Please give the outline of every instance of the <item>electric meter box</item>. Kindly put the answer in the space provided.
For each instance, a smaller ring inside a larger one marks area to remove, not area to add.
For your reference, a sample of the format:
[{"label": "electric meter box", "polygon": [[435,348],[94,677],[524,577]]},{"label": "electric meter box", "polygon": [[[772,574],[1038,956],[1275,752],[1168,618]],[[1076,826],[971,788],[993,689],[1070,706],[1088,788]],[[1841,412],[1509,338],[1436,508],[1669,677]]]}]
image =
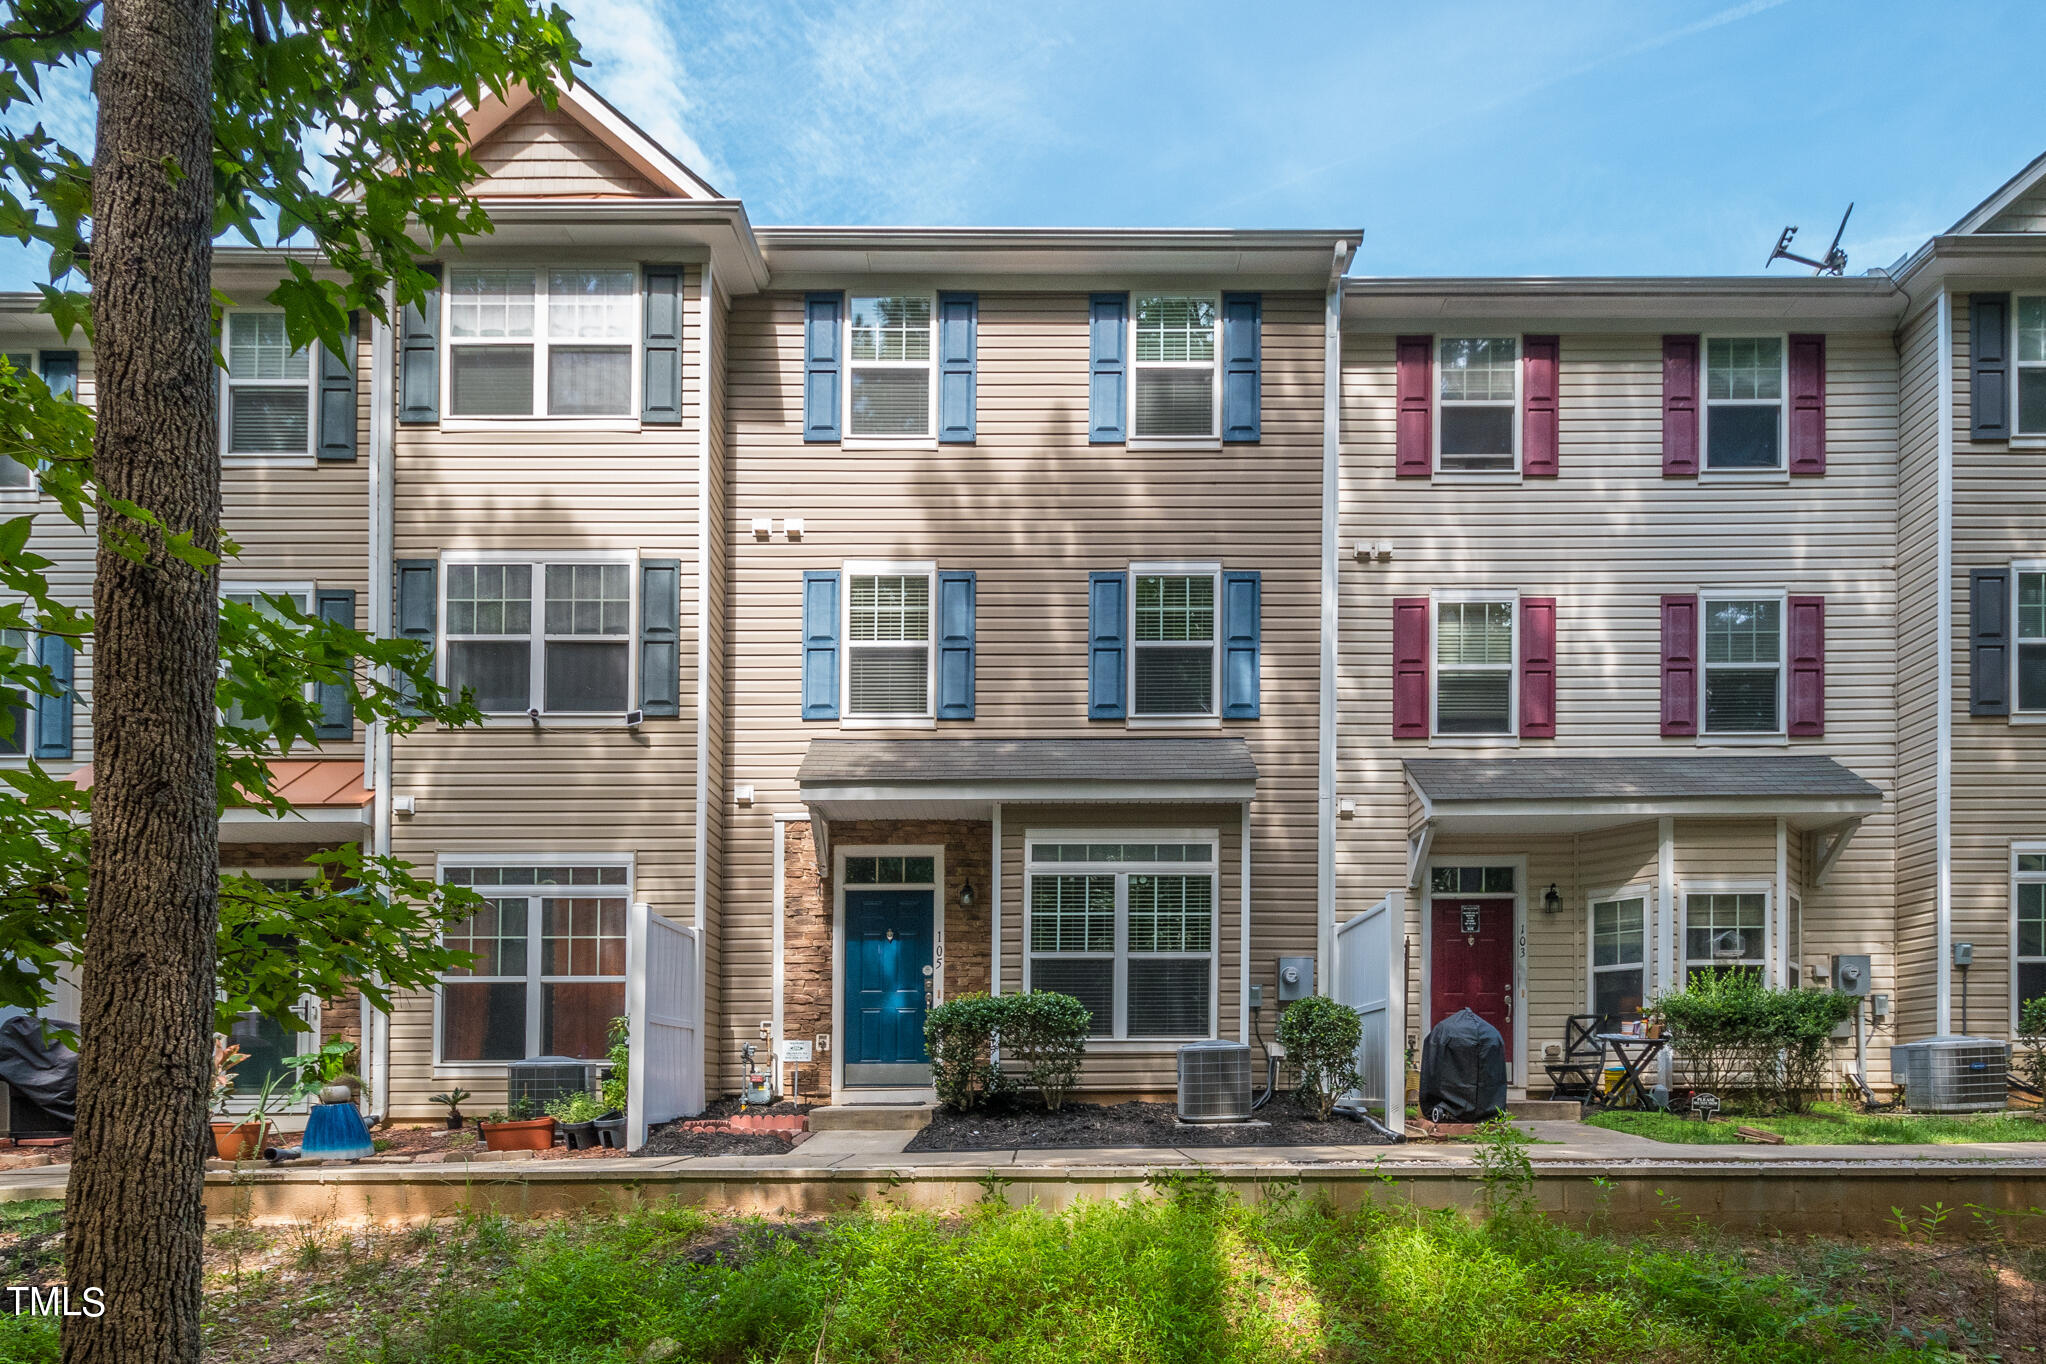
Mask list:
[{"label": "electric meter box", "polygon": [[1832,986],[1838,992],[1856,996],[1867,996],[1871,989],[1871,956],[1864,955],[1836,955],[1833,959]]},{"label": "electric meter box", "polygon": [[1280,957],[1277,961],[1277,1000],[1284,1003],[1312,996],[1315,992],[1314,977],[1314,958],[1310,956]]}]

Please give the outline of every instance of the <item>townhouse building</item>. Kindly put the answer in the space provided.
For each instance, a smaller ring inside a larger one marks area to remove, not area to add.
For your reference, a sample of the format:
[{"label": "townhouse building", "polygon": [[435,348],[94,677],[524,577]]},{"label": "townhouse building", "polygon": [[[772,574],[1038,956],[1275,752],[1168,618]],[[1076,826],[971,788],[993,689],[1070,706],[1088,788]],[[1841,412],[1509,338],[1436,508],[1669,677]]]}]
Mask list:
[{"label": "townhouse building", "polygon": [[[1282,957],[1313,959],[1325,990],[1337,924],[1391,894],[1404,900],[1409,1034],[1468,1004],[1502,1028],[1519,1088],[1542,1092],[1541,1054],[1572,1014],[1626,1015],[1704,966],[1745,968],[1779,984],[1821,984],[1837,955],[1870,957],[1878,1042],[1962,1030],[2008,1036],[2023,999],[2046,996],[2046,842],[2035,721],[2046,712],[2046,489],[2027,463],[2046,445],[2046,158],[1894,269],[1850,278],[1384,279],[1350,271],[1362,231],[762,228],[587,88],[548,107],[519,93],[470,112],[494,233],[437,258],[438,291],[388,326],[363,317],[348,355],[293,351],[265,305],[279,253],[223,249],[222,462],[231,594],[289,594],[308,609],[431,643],[439,678],[475,693],[481,727],[365,734],[335,696],[319,753],[282,762],[298,818],[224,817],[221,865],[289,877],[313,849],[358,839],[484,893],[489,908],[448,934],[477,964],[382,1014],[351,1000],[306,1002],[307,1034],[363,1039],[375,1112],[421,1120],[451,1084],[497,1103],[510,1060],[602,1054],[610,1020],[648,992],[686,995],[705,1093],[737,1089],[742,1045],[809,1044],[775,1079],[839,1101],[912,1098],[929,1086],[920,1025],[928,1006],[968,992],[1061,989],[1095,1017],[1083,1086],[1096,1096],[1167,1091],[1184,1040],[1271,1035]],[[91,656],[23,640],[71,671],[68,699],[18,698],[20,750],[89,781]],[[0,305],[0,351],[91,401],[91,355],[17,297]],[[687,929],[693,980],[653,980],[628,946],[635,912]],[[69,590],[90,595],[91,540],[43,516],[35,534]],[[250,1018],[238,1038],[268,1059],[306,1041]],[[32,472],[0,473],[0,514],[37,507]]]}]

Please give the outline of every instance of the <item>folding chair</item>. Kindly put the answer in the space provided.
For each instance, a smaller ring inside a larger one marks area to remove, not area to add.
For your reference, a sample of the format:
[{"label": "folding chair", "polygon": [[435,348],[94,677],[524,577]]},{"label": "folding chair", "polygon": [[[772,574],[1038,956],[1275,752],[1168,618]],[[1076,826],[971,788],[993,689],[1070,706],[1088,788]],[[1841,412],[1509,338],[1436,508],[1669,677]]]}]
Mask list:
[{"label": "folding chair", "polygon": [[1595,1035],[1604,1029],[1606,1021],[1599,1015],[1576,1015],[1566,1019],[1563,1058],[1558,1062],[1545,1064],[1544,1068],[1552,1084],[1552,1098],[1585,1100],[1595,1094],[1603,1078],[1607,1046]]}]

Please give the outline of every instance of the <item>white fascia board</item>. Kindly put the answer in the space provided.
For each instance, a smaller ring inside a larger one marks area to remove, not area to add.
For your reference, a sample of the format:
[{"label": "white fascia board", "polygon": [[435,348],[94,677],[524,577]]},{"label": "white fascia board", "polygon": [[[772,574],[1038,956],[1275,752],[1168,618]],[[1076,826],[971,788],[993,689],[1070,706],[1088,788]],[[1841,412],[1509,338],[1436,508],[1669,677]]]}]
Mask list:
[{"label": "white fascia board", "polygon": [[1470,832],[1487,824],[1508,821],[1594,819],[1606,822],[1668,818],[1785,818],[1802,829],[1881,813],[1882,797],[1805,798],[1733,797],[1696,797],[1666,800],[1571,799],[1476,802],[1434,801],[1428,816],[1442,832]]},{"label": "white fascia board", "polygon": [[985,804],[993,802],[1040,804],[1124,803],[1215,803],[1248,801],[1255,797],[1256,782],[1119,782],[1047,780],[1010,780],[968,783],[890,783],[855,785],[820,785],[805,783],[800,786],[800,798],[808,804],[830,806],[867,803],[936,803]]}]

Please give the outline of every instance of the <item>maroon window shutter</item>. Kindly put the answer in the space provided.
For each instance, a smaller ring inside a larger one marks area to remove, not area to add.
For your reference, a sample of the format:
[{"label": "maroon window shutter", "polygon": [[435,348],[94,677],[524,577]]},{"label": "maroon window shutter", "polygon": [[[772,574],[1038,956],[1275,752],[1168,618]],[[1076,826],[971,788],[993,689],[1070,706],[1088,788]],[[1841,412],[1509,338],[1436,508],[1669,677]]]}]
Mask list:
[{"label": "maroon window shutter", "polygon": [[1661,637],[1662,659],[1661,696],[1661,732],[1664,737],[1684,737],[1697,735],[1698,683],[1697,645],[1698,637],[1698,598],[1694,595],[1666,595],[1661,598]]},{"label": "maroon window shutter", "polygon": [[1523,338],[1523,404],[1522,472],[1529,477],[1553,477],[1559,474],[1559,337],[1530,335]]},{"label": "maroon window shutter", "polygon": [[1825,438],[1825,336],[1821,334],[1792,334],[1788,341],[1788,375],[1790,390],[1788,469],[1791,474],[1824,474],[1826,461]]},{"label": "maroon window shutter", "polygon": [[1663,341],[1663,476],[1695,476],[1699,471],[1699,418],[1698,414],[1700,339],[1697,335],[1664,335]]},{"label": "maroon window shutter", "polygon": [[1429,477],[1432,472],[1432,366],[1433,340],[1432,336],[1399,336],[1396,342],[1396,474],[1400,477]]},{"label": "maroon window shutter", "polygon": [[1788,598],[1790,668],[1788,694],[1788,735],[1800,737],[1822,737],[1825,729],[1825,604],[1823,596],[1792,596]]},{"label": "maroon window shutter", "polygon": [[1393,701],[1393,733],[1395,738],[1427,738],[1429,734],[1429,665],[1430,605],[1427,597],[1393,599],[1393,646],[1394,668]]},{"label": "maroon window shutter", "polygon": [[1556,599],[1551,597],[1521,597],[1520,602],[1520,735],[1524,738],[1554,738],[1556,734]]}]

